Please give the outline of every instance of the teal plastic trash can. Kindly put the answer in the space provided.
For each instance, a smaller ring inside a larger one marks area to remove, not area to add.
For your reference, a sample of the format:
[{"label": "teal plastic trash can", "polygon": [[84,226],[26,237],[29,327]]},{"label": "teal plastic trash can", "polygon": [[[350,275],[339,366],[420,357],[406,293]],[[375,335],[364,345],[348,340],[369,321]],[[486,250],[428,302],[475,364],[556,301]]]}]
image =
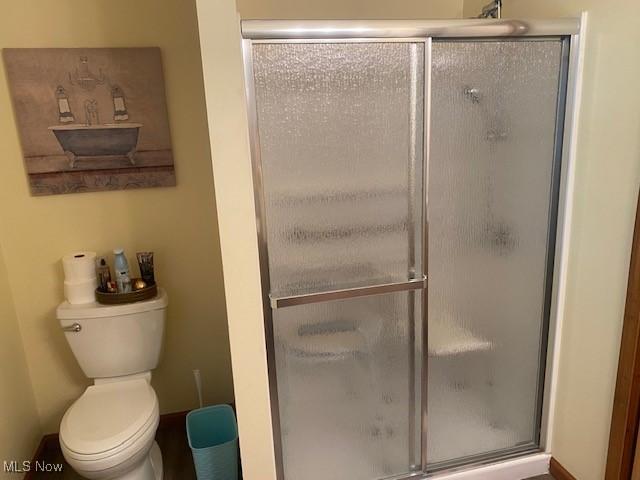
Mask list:
[{"label": "teal plastic trash can", "polygon": [[186,419],[188,441],[191,448],[198,480],[238,480],[238,437],[236,419],[233,409],[228,405],[216,405],[198,409],[188,413]]}]

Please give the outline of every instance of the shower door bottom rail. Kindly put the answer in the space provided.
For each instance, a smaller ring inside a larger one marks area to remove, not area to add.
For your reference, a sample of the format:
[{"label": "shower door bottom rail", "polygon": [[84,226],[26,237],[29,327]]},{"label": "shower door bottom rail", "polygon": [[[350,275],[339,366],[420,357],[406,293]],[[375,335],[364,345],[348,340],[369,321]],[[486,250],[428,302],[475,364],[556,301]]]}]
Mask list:
[{"label": "shower door bottom rail", "polygon": [[425,275],[423,278],[413,279],[406,281],[374,285],[312,293],[279,297],[270,295],[270,304],[273,309],[331,301],[367,296],[406,291],[426,289],[427,279]]}]

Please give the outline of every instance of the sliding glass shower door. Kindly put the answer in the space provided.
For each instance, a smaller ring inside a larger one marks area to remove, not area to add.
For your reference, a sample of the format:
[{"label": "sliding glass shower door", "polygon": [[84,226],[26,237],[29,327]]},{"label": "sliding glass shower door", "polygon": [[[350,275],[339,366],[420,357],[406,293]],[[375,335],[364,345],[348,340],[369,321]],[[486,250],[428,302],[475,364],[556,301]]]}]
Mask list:
[{"label": "sliding glass shower door", "polygon": [[[568,39],[556,36],[489,39],[414,38],[300,38],[294,24],[287,39],[257,37],[245,42],[245,63],[251,119],[252,149],[275,445],[280,480],[370,480],[437,471],[533,451],[540,447],[541,416],[559,190],[561,145],[567,70]],[[365,28],[359,23],[343,30],[347,37]],[[311,34],[325,33],[312,22]],[[397,28],[400,36],[416,29]],[[379,29],[380,37],[390,36],[388,29]],[[275,34],[285,30],[276,22]]]},{"label": "sliding glass shower door", "polygon": [[253,45],[251,58],[260,158],[260,207],[263,220],[262,235],[268,258],[275,386],[277,393],[283,476],[287,479],[371,479],[405,474],[420,467],[421,369],[423,264],[422,259],[424,42],[339,43],[261,43]]},{"label": "sliding glass shower door", "polygon": [[561,39],[534,40],[434,41],[432,47],[431,90],[431,121],[428,187],[429,252],[428,325],[428,459],[430,468],[440,468],[487,456],[534,448],[538,445],[550,287],[554,247],[559,172],[556,151],[559,145],[563,84],[563,43]]}]

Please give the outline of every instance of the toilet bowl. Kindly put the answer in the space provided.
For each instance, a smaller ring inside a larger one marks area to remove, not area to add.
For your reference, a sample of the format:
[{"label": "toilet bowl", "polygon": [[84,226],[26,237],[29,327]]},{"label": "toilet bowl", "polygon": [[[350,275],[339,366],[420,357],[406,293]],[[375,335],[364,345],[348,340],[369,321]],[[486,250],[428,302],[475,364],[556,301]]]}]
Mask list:
[{"label": "toilet bowl", "polygon": [[77,306],[65,302],[58,307],[57,315],[72,350],[85,374],[95,382],[66,411],[61,422],[59,436],[62,453],[69,465],[81,476],[88,479],[121,480],[160,480],[164,477],[160,448],[154,440],[159,421],[159,406],[157,396],[150,383],[152,369],[158,365],[164,332],[165,311],[168,302],[165,292],[160,290],[157,297],[149,301],[128,305],[107,306],[96,304]]},{"label": "toilet bowl", "polygon": [[63,418],[60,429],[60,442],[63,455],[72,468],[84,478],[94,479],[158,480],[162,478],[162,459],[151,454],[159,418],[158,401],[155,393],[145,377],[131,380],[122,380],[88,387],[81,397],[68,409]]}]

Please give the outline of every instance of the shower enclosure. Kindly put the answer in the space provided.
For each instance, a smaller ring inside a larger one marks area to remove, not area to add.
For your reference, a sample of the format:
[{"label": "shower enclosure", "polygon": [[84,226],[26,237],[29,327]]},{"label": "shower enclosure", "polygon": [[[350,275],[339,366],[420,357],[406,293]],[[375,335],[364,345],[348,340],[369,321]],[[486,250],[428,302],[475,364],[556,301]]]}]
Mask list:
[{"label": "shower enclosure", "polygon": [[394,21],[348,22],[244,21],[242,26],[248,99],[275,446],[280,479],[358,480],[418,476],[539,451],[544,445],[542,435],[545,375],[552,300],[557,217],[560,197],[563,130],[571,41],[579,26],[576,20],[537,22],[476,20],[422,22]]}]

